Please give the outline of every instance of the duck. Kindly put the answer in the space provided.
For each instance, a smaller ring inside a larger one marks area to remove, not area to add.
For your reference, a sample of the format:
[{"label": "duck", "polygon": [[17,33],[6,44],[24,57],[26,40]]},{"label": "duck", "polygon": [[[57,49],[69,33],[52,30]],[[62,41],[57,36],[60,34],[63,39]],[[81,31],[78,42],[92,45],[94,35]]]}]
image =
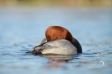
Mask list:
[{"label": "duck", "polygon": [[32,53],[37,54],[59,54],[64,55],[75,54],[82,53],[82,49],[81,45],[77,39],[73,37],[71,33],[65,28],[61,26],[50,26],[46,29],[45,34],[46,38],[45,38],[41,41],[40,45],[34,47],[33,51],[32,52]]}]

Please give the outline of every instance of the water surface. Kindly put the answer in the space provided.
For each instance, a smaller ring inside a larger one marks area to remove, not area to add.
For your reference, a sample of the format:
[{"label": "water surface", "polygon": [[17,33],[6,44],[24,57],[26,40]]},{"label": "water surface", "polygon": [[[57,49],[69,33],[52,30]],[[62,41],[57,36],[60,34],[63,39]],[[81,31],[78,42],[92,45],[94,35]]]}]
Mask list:
[{"label": "water surface", "polygon": [[[111,52],[112,46],[112,9],[108,8],[66,8],[60,7],[62,8],[56,7],[43,8],[29,7],[12,7],[14,8],[6,7],[0,7],[0,74],[28,74],[50,74],[48,73],[55,74],[72,74],[76,73],[80,74],[84,73],[93,74],[100,74],[98,73],[107,74],[111,74],[112,72],[112,50]],[[28,51],[32,51],[34,46],[38,45],[45,36],[44,33],[46,29],[46,28],[51,25],[59,25],[64,27],[68,29],[73,35],[76,39],[78,39],[81,44],[83,49],[83,53],[79,55],[74,55],[73,59],[67,62],[56,63],[49,60],[49,58],[43,56],[39,56],[26,53]]]}]

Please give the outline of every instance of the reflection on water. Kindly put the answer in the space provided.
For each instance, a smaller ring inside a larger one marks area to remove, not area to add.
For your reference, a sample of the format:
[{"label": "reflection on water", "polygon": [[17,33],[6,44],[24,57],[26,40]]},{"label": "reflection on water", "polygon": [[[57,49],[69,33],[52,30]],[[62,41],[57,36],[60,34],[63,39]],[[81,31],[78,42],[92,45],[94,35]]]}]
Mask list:
[{"label": "reflection on water", "polygon": [[74,59],[74,55],[57,55],[50,54],[46,55],[42,55],[51,61],[49,62],[48,66],[45,67],[51,69],[57,68],[66,69],[67,67],[61,64],[67,63],[69,60],[73,60]]},{"label": "reflection on water", "polygon": [[[112,28],[111,30],[112,24],[112,9],[108,8],[86,8],[82,9],[74,8],[61,8],[57,7],[43,8],[20,7],[12,8],[4,7],[0,7],[0,74],[28,74],[47,74],[51,73],[56,74],[72,74],[76,73],[81,74],[85,72],[89,74],[91,73],[94,74],[100,74],[98,73],[106,74],[110,74],[112,73],[111,68],[112,70],[112,59],[111,61],[112,54],[112,50],[111,52],[112,46]],[[64,27],[68,29],[73,35],[76,39],[78,39],[81,44],[83,49],[83,53],[78,55],[70,56],[56,56],[46,55],[40,56],[27,53],[25,52],[30,51],[32,51],[34,46],[38,45],[45,36],[44,33],[46,29],[46,28],[51,25],[59,25]],[[69,59],[69,61],[66,60]]]},{"label": "reflection on water", "polygon": [[57,55],[49,54],[47,55],[42,55],[45,57],[53,61],[55,60],[58,61],[63,61],[61,60],[65,61],[72,60],[74,59],[74,55]]}]

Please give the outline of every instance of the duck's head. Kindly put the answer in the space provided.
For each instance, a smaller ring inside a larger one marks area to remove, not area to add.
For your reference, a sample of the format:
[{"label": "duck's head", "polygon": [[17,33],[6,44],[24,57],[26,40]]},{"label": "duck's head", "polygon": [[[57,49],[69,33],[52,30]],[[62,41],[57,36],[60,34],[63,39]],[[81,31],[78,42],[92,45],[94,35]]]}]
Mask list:
[{"label": "duck's head", "polygon": [[45,35],[47,39],[48,43],[50,41],[61,39],[64,39],[70,41],[70,42],[74,42],[74,39],[72,35],[66,28],[59,26],[52,26],[48,27],[45,33]]}]

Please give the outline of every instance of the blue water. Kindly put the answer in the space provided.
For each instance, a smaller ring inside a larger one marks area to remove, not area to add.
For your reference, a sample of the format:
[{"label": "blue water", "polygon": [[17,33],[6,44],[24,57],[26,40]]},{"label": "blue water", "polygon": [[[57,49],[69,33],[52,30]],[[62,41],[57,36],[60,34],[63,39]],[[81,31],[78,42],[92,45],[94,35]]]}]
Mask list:
[{"label": "blue water", "polygon": [[[68,8],[60,7],[62,8],[56,7],[43,8],[33,7],[0,7],[0,74],[51,74],[76,74],[74,73],[80,74],[84,73],[89,74],[100,74],[98,73],[107,74],[112,74],[112,23],[112,9],[110,8]],[[51,26],[52,25],[57,25],[62,26],[68,29],[72,34],[81,44],[83,49],[83,53],[79,55],[75,55],[71,61],[58,63],[52,61],[48,58],[44,56],[39,56],[31,54],[25,53],[28,51],[32,51],[34,46],[39,45],[41,41],[45,36],[45,34],[44,33],[47,27]]]}]

